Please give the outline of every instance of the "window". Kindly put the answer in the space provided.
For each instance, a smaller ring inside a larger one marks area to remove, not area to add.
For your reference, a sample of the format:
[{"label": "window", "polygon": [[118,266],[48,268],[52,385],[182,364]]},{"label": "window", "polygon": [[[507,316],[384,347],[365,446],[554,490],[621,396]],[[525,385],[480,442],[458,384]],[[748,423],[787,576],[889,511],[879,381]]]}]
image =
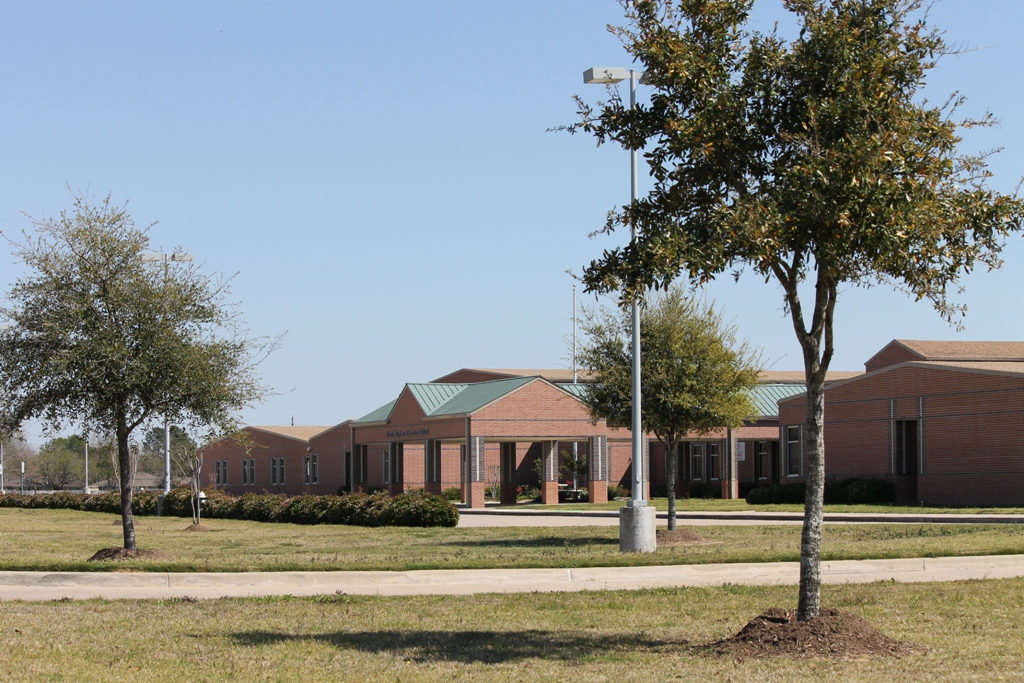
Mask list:
[{"label": "window", "polygon": [[242,485],[249,485],[249,460],[242,458]]},{"label": "window", "polygon": [[277,458],[271,458],[271,484],[276,486],[278,475],[278,465]]},{"label": "window", "polygon": [[390,477],[391,471],[391,453],[389,448],[385,447],[382,458],[383,464],[383,483],[387,484],[391,481]]},{"label": "window", "polygon": [[358,472],[357,481],[360,483],[366,483],[367,479],[368,465],[368,446],[364,444],[357,446],[357,452],[356,465]]},{"label": "window", "polygon": [[307,485],[310,484],[311,470],[310,456],[308,454],[304,459],[303,483]]},{"label": "window", "polygon": [[787,476],[799,476],[802,471],[802,449],[801,426],[790,426],[786,428],[786,446]]},{"label": "window", "polygon": [[315,453],[311,455],[311,478],[312,484],[318,484],[318,454]]},{"label": "window", "polygon": [[769,479],[771,470],[770,455],[771,451],[769,442],[764,441],[755,443],[754,462],[756,479]]},{"label": "window", "polygon": [[917,466],[918,452],[918,420],[895,420],[895,439],[894,449],[895,463],[895,473],[903,475],[908,474],[916,474],[918,470]]},{"label": "window", "polygon": [[215,460],[216,485],[227,485],[227,460]]},{"label": "window", "polygon": [[691,446],[691,471],[693,480],[703,480],[703,452],[704,444],[700,443],[693,443]]},{"label": "window", "polygon": [[707,444],[707,456],[708,478],[714,480],[719,479],[721,475],[720,454],[721,444],[716,442]]}]

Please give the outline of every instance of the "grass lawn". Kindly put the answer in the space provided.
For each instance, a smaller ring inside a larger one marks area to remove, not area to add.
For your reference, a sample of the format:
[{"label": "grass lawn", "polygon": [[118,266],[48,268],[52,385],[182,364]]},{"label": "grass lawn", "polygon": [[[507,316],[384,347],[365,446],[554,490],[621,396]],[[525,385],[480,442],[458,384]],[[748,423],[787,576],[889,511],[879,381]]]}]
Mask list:
[{"label": "grass lawn", "polygon": [[[135,519],[139,547],[162,550],[171,557],[166,561],[85,562],[97,549],[121,545],[120,519],[112,515],[73,511],[2,508],[0,512],[0,570],[103,571],[130,569],[162,571],[405,570],[409,569],[520,567],[574,567],[696,563],[796,561],[799,550],[800,525],[738,526],[709,526],[694,529],[709,542],[696,545],[661,546],[655,554],[623,554],[618,551],[618,527],[522,527],[433,529],[290,525],[228,520],[206,520],[207,532],[186,532],[189,519],[144,517]],[[825,525],[823,560],[1024,553],[1024,525],[935,524],[931,525],[866,524],[862,525]]]},{"label": "grass lawn", "polygon": [[5,641],[0,677],[5,682],[68,681],[375,681],[432,682],[446,680],[486,683],[592,681],[840,681],[852,683],[886,681],[1024,681],[1024,635],[1019,617],[1024,609],[1024,579],[933,584],[866,584],[823,587],[823,605],[856,613],[890,637],[923,645],[924,652],[899,658],[740,660],[709,655],[695,646],[733,634],[765,608],[796,606],[795,587],[749,587],[693,588],[594,593],[487,595],[463,597],[350,597],[142,601],[84,601],[0,604],[0,629]]},{"label": "grass lawn", "polygon": [[[904,514],[996,514],[1017,515],[1024,514],[1024,508],[962,507],[935,507],[915,505],[826,505],[824,509],[825,513],[878,513]],[[803,505],[776,504],[772,505],[748,505],[745,500],[697,499],[677,499],[677,512],[786,512],[803,513]],[[565,503],[557,505],[529,504],[529,509],[558,510],[617,510],[626,504],[622,501],[611,501],[601,504],[579,503]],[[649,503],[662,512],[667,510],[667,498],[652,498]],[[497,506],[506,509],[515,506]]]}]

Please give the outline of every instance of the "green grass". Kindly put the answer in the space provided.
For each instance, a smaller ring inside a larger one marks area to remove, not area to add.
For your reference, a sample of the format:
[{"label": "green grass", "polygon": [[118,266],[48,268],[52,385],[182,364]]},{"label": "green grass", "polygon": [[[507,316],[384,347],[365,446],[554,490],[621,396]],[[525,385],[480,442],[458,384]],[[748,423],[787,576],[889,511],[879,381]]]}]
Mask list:
[{"label": "green grass", "polygon": [[[1024,514],[1024,508],[962,507],[943,507],[888,504],[890,505],[825,505],[824,513],[879,513],[902,514],[995,514],[1018,515]],[[766,505],[748,505],[745,500],[697,499],[677,499],[677,511],[681,513],[690,512],[784,512],[803,513],[803,506],[786,504]],[[557,505],[529,504],[527,509],[558,510],[617,510],[624,505],[624,501],[611,501],[601,504],[579,503],[565,503]],[[667,510],[667,498],[653,498],[648,502],[661,512]],[[501,509],[508,509],[515,506],[497,506]]]},{"label": "green grass", "polygon": [[407,683],[458,681],[473,683],[596,681],[636,682],[665,681],[841,681],[845,683],[1024,680],[1024,646],[1019,617],[1024,609],[1024,579],[933,584],[868,584],[823,587],[823,604],[859,614],[888,636],[925,646],[925,652],[900,658],[738,660],[707,655],[697,645],[734,634],[750,619],[771,606],[795,606],[795,587],[748,587],[692,588],[615,592],[382,598],[343,596],[312,598],[4,603],[0,608],[0,629],[5,641],[0,678],[7,682],[120,680],[129,683],[156,681],[400,681]]},{"label": "green grass", "polygon": [[[618,551],[618,527],[520,527],[429,529],[266,524],[234,520],[209,520],[203,523],[210,531],[198,533],[185,532],[190,519],[145,517],[136,519],[138,547],[163,550],[170,560],[86,563],[95,550],[122,544],[119,519],[112,515],[71,511],[12,509],[0,509],[0,570],[105,571],[115,570],[176,571],[396,570],[513,567],[573,567],[740,562],[794,561],[798,559],[800,525],[699,526],[693,528],[709,542],[697,545],[661,546],[656,554],[623,554]],[[913,525],[866,524],[862,525],[826,525],[823,538],[823,560],[1024,553],[1024,524],[955,524]]]}]

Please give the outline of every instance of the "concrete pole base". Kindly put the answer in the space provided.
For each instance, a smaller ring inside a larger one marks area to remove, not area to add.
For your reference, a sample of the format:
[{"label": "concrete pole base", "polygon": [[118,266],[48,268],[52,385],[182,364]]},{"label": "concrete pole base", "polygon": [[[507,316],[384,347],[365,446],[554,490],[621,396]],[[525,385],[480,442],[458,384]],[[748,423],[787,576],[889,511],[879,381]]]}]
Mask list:
[{"label": "concrete pole base", "polygon": [[656,508],[649,506],[620,508],[620,552],[653,552],[657,551],[656,532]]}]

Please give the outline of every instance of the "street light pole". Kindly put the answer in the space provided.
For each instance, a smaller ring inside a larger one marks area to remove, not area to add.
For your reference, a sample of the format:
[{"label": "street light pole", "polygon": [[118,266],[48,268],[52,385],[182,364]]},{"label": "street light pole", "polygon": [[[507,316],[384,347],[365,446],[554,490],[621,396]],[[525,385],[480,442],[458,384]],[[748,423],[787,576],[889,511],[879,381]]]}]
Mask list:
[{"label": "street light pole", "polygon": [[[632,352],[632,396],[631,415],[633,484],[630,498],[620,520],[620,549],[628,551],[652,552],[656,549],[655,518],[653,507],[647,512],[647,502],[644,495],[644,455],[643,440],[644,434],[641,417],[641,357],[639,304],[635,296],[631,302]],[[594,67],[584,72],[584,84],[614,84],[628,79],[630,86],[630,109],[636,108],[636,87],[644,74],[635,70],[618,67]],[[631,202],[638,200],[638,154],[636,149],[630,149]],[[631,226],[631,243],[635,245],[638,238],[635,221]],[[635,510],[635,514],[626,515],[628,510]]]},{"label": "street light pole", "polygon": [[[193,262],[194,255],[181,252],[173,252],[169,254],[159,252],[142,254],[142,262],[155,262],[162,261],[164,266],[164,283],[166,287],[169,271],[169,262]],[[169,421],[165,412],[164,429],[164,495],[169,494],[171,487],[171,466]]]}]

